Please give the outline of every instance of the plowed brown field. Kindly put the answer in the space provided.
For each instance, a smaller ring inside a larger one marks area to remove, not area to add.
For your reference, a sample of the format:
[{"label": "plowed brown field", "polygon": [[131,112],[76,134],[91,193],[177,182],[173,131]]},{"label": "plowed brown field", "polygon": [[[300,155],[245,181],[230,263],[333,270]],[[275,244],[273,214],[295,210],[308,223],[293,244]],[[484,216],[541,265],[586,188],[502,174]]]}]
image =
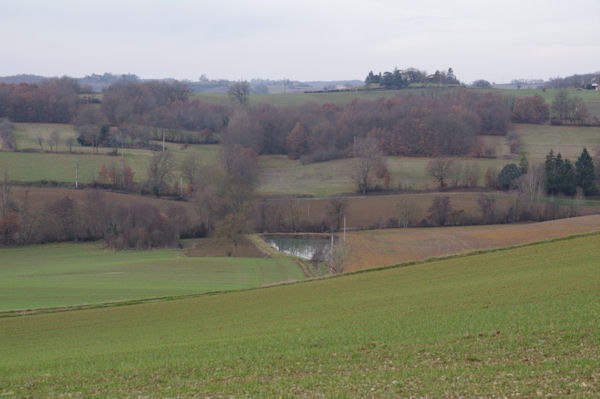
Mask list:
[{"label": "plowed brown field", "polygon": [[372,230],[347,233],[347,251],[345,271],[352,271],[374,267],[395,264],[408,261],[421,260],[431,257],[442,256],[482,249],[489,249],[551,239],[563,236],[592,232],[600,230],[600,214],[535,223],[506,225],[467,226],[455,227]]}]

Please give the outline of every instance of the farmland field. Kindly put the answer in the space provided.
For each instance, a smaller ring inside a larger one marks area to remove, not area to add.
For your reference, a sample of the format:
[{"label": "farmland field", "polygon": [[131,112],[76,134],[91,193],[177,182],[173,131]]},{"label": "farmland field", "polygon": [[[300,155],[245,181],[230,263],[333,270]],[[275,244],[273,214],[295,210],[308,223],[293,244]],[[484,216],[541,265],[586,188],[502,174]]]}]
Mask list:
[{"label": "farmland field", "polygon": [[[351,158],[302,165],[300,161],[290,159],[285,156],[260,156],[259,166],[260,170],[259,192],[266,194],[302,194],[323,197],[338,193],[357,191],[353,176],[356,160]],[[436,183],[427,175],[426,167],[431,158],[407,157],[386,157],[387,167],[391,175],[391,187],[395,188],[400,184],[403,189],[433,189],[437,187]],[[484,184],[484,176],[488,167],[495,167],[499,172],[504,165],[515,160],[495,159],[451,158],[455,161],[473,166],[477,172],[480,185]]]},{"label": "farmland field", "polygon": [[[103,164],[107,166],[119,163],[119,157],[108,155],[112,150],[108,148],[100,148],[98,154],[94,154],[92,147],[82,147],[76,141],[73,147],[73,153],[68,152],[66,138],[75,138],[76,134],[71,125],[55,124],[17,123],[15,133],[17,140],[17,148],[38,150],[37,137],[42,137],[45,141],[55,129],[61,133],[61,141],[58,148],[58,152],[50,152],[46,142],[43,148],[47,151],[42,153],[30,152],[16,152],[0,151],[0,170],[7,169],[10,180],[28,181],[46,180],[64,182],[75,182],[75,163],[79,161],[79,181],[83,183],[91,182],[97,179],[98,173]],[[218,154],[220,150],[218,145],[193,145],[183,148],[181,144],[171,143],[165,145],[174,156],[176,165],[175,176],[180,174],[178,169],[182,161],[191,154],[195,154],[203,165],[217,163]],[[131,167],[135,174],[135,181],[143,181],[147,176],[147,168],[153,152],[148,150],[134,149],[123,149],[123,153],[126,164]]]},{"label": "farmland field", "polygon": [[[39,149],[35,137],[48,137],[53,129],[59,129],[63,138],[58,153],[47,152],[41,153],[0,151],[0,169],[7,169],[10,180],[25,181],[51,180],[62,182],[74,182],[75,164],[79,160],[79,180],[83,183],[95,180],[102,165],[118,164],[120,158],[108,155],[109,149],[100,149],[100,155],[92,153],[92,148],[75,145],[72,150],[79,153],[69,153],[64,140],[68,137],[76,137],[71,125],[17,123],[16,133],[19,149]],[[332,194],[354,192],[357,186],[352,179],[354,160],[346,159],[303,165],[282,155],[259,156],[259,167],[260,173],[258,190],[261,194],[328,196]],[[574,161],[584,146],[591,152],[600,145],[600,127],[576,127],[541,125],[514,125],[522,138],[522,147],[532,163],[542,162],[551,148]],[[437,184],[426,175],[427,158],[409,157],[386,157],[391,177],[391,187],[396,188],[399,184],[405,189],[433,189]],[[479,178],[479,185],[483,185],[485,173],[488,167],[494,167],[499,171],[508,162],[517,162],[516,156],[510,154],[505,138],[497,136],[481,136],[483,143],[495,150],[496,159],[465,158],[453,158],[475,168]],[[167,143],[168,150],[173,153],[176,163],[175,176],[179,176],[181,162],[191,154],[196,154],[203,164],[213,164],[218,163],[219,145],[193,145],[183,148],[181,144]],[[124,149],[124,160],[134,170],[136,182],[146,180],[147,168],[153,152],[137,149]]]},{"label": "farmland field", "polygon": [[567,235],[587,233],[600,230],[600,214],[580,217],[527,224],[465,226],[457,227],[429,228],[394,229],[353,232],[347,234],[348,253],[345,262],[345,271],[352,271],[372,267],[388,265],[477,250],[503,247],[536,241],[547,240]]},{"label": "farmland field", "polygon": [[56,307],[195,293],[255,287],[278,282],[304,279],[303,274],[297,264],[285,257],[265,259],[261,258],[188,258],[182,250],[170,249],[143,251],[115,251],[104,249],[98,244],[79,244],[65,243],[0,249],[0,310]]},{"label": "farmland field", "polygon": [[522,139],[523,150],[527,153],[531,160],[538,162],[542,162],[551,149],[555,154],[559,152],[565,157],[575,162],[585,146],[592,156],[595,149],[600,148],[600,127],[584,127],[562,126],[536,125],[525,125],[515,125],[517,132],[521,135]]},{"label": "farmland field", "polygon": [[599,347],[600,287],[600,234],[513,249],[292,285],[173,301],[0,319],[0,394],[4,397],[146,397],[266,397],[347,397],[506,397],[595,397],[600,395]]},{"label": "farmland field", "polygon": [[[356,98],[364,100],[373,100],[381,97],[388,98],[396,96],[406,96],[410,95],[417,96],[427,95],[429,96],[461,89],[446,88],[440,89],[432,87],[429,88],[421,88],[397,90],[367,91],[355,91],[320,93],[302,93],[250,94],[250,102],[254,104],[267,103],[277,106],[296,106],[311,102],[320,104],[329,103],[340,104],[347,103]],[[476,89],[470,88],[467,90],[485,93],[489,92],[510,97],[528,97],[538,94],[550,105],[559,90],[551,89],[544,91],[540,89],[522,89],[518,90],[500,89]],[[582,90],[568,89],[569,96],[580,97],[587,105],[591,115],[600,116],[600,92],[588,90]],[[225,105],[229,105],[229,99],[226,94],[206,93],[194,93],[192,97],[205,101]]]}]

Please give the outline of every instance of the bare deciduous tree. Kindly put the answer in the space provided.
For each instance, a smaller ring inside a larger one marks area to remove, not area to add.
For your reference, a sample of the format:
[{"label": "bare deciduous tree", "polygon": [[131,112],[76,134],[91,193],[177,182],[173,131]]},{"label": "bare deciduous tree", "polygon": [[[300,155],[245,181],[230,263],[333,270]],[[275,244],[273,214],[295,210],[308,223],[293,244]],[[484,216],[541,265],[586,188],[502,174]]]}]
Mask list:
[{"label": "bare deciduous tree", "polygon": [[482,220],[484,224],[494,223],[496,219],[496,202],[495,198],[491,195],[481,194],[477,202],[482,214]]},{"label": "bare deciduous tree", "polygon": [[249,100],[250,88],[250,84],[246,81],[240,81],[242,82],[237,82],[231,85],[228,90],[228,93],[230,101],[234,106],[244,106],[248,105]]},{"label": "bare deciduous tree", "polygon": [[374,173],[377,167],[385,162],[378,144],[377,140],[371,137],[366,137],[368,138],[356,140],[353,149],[354,156],[358,158],[357,159],[353,175],[353,180],[357,183],[358,191],[362,194],[366,194],[371,187]]},{"label": "bare deciduous tree", "polygon": [[14,135],[14,126],[8,118],[0,118],[0,148],[7,150],[16,150],[17,146],[16,143],[16,139]]},{"label": "bare deciduous tree", "polygon": [[414,217],[413,216],[416,212],[416,207],[413,201],[411,201],[409,197],[403,196],[396,201],[395,207],[395,212],[397,216],[399,223],[401,227],[406,228],[410,225]]},{"label": "bare deciduous tree", "polygon": [[347,199],[342,197],[334,197],[329,200],[326,209],[326,222],[332,232],[337,231],[341,228],[348,204]]},{"label": "bare deciduous tree", "polygon": [[429,213],[428,218],[434,225],[439,226],[443,226],[448,223],[453,212],[453,210],[449,196],[436,196],[433,200],[431,207],[428,209]]},{"label": "bare deciduous tree", "polygon": [[184,159],[181,165],[181,169],[183,178],[188,184],[188,192],[193,193],[194,191],[194,183],[199,172],[201,168],[200,159],[196,153],[192,153]]},{"label": "bare deciduous tree", "polygon": [[448,179],[452,170],[453,165],[453,161],[451,159],[440,157],[442,158],[435,158],[429,161],[426,168],[428,175],[435,179],[438,183],[440,188],[442,189],[446,188],[447,184],[446,182]]},{"label": "bare deciduous tree", "polygon": [[69,137],[66,139],[66,143],[68,147],[70,153],[71,151],[72,153],[72,148],[74,144],[75,140],[73,137]]},{"label": "bare deciduous tree", "polygon": [[228,214],[221,220],[217,223],[215,232],[218,238],[232,244],[233,254],[236,258],[238,245],[244,240],[244,234],[248,233],[249,229],[249,207],[245,207],[238,211],[232,212]]},{"label": "bare deciduous tree", "polygon": [[37,136],[36,139],[38,144],[40,148],[40,151],[43,151],[43,146],[44,140],[42,136]]},{"label": "bare deciduous tree", "polygon": [[526,197],[529,203],[533,203],[538,202],[540,198],[544,195],[545,189],[545,170],[543,165],[532,165],[528,167],[528,172],[516,179],[515,184],[519,193]]},{"label": "bare deciduous tree", "polygon": [[11,191],[10,186],[8,182],[8,172],[4,169],[3,176],[2,185],[0,188],[0,218],[4,218],[9,211],[12,205]]},{"label": "bare deciduous tree", "polygon": [[169,178],[170,178],[175,164],[173,156],[168,150],[164,152],[158,152],[153,155],[148,168],[148,173],[147,185],[151,192],[158,196],[164,194],[168,189]]},{"label": "bare deciduous tree", "polygon": [[56,129],[51,132],[51,133],[48,139],[49,147],[50,145],[51,151],[54,147],[54,151],[58,151],[58,145],[60,141],[60,132]]}]

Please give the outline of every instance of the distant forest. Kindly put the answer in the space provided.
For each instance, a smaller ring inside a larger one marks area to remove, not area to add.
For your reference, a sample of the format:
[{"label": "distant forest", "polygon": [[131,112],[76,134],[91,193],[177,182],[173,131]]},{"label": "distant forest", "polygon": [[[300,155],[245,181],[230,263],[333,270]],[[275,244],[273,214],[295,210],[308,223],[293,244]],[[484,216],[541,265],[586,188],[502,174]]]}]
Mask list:
[{"label": "distant forest", "polygon": [[[486,153],[477,137],[483,135],[506,135],[511,122],[543,124],[547,122],[578,125],[588,123],[589,114],[584,103],[562,91],[550,108],[541,96],[515,98],[490,92],[485,93],[459,88],[432,92],[427,95],[412,95],[372,100],[355,100],[344,105],[310,103],[293,107],[278,107],[268,104],[249,105],[247,85],[240,84],[242,96],[229,106],[192,99],[191,90],[185,82],[168,81],[117,81],[103,91],[102,100],[88,95],[76,80],[68,78],[44,80],[39,84],[0,84],[0,117],[7,117],[13,122],[73,123],[80,135],[78,141],[83,145],[111,147],[136,146],[146,149],[152,139],[184,143],[214,143],[218,140],[250,149],[257,154],[286,154],[309,163],[351,156],[355,140],[371,137],[376,140],[384,154],[412,156],[465,155],[482,156]],[[451,70],[441,75],[449,82],[455,79]]]}]

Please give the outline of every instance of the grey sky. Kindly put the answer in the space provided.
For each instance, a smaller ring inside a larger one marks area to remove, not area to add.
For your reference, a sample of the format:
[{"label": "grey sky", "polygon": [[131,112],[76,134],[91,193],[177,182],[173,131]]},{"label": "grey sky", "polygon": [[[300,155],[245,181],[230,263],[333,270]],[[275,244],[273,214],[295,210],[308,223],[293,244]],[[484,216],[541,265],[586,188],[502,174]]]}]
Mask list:
[{"label": "grey sky", "polygon": [[82,76],[93,73],[134,73],[145,78],[171,77],[195,80],[203,73],[211,78],[248,79],[257,77],[309,80],[363,79],[369,70],[377,71],[414,67],[431,72],[452,67],[459,78],[467,83],[480,77],[499,83],[516,78],[546,78],[600,70],[600,0],[490,1],[397,1],[387,0],[221,1],[50,0],[46,1],[0,0],[0,30],[1,44],[0,75],[27,73],[55,76],[59,75]]}]

